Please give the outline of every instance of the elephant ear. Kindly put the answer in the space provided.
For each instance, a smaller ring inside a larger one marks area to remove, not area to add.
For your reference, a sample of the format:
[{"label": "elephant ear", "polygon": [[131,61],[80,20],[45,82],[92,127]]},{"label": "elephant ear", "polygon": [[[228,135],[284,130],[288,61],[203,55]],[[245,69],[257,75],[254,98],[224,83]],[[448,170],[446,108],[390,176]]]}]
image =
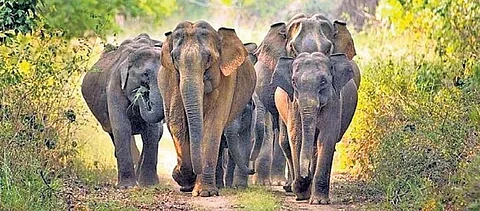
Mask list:
[{"label": "elephant ear", "polygon": [[335,34],[334,39],[334,52],[332,53],[345,53],[350,61],[351,61],[356,54],[356,51],[354,45],[353,39],[351,35],[346,26],[346,22],[335,20],[334,23]]},{"label": "elephant ear", "polygon": [[253,43],[245,43],[244,46],[246,49],[248,53],[248,56],[250,60],[253,63],[251,64],[255,64],[256,63],[258,59],[256,55],[254,53],[257,48],[257,45],[256,44],[252,42]]},{"label": "elephant ear", "polygon": [[248,53],[241,41],[237,36],[234,29],[226,28],[223,27],[218,30],[218,32],[221,38],[221,55],[220,68],[224,76],[228,76],[238,69],[245,61],[245,60],[248,55]]},{"label": "elephant ear", "polygon": [[333,78],[333,85],[338,94],[339,92],[340,94],[340,90],[344,87],[346,83],[352,79],[353,79],[354,75],[353,67],[352,66],[346,54],[341,53],[339,54],[334,54],[330,55],[330,59],[332,66],[331,70]]},{"label": "elephant ear", "polygon": [[292,84],[292,66],[294,59],[290,57],[281,57],[278,61],[278,62],[272,76],[271,83],[274,87],[279,87],[283,89],[288,95],[291,101],[293,98],[293,92],[294,92]]},{"label": "elephant ear", "polygon": [[174,69],[173,62],[171,54],[172,39],[171,36],[172,32],[170,31],[165,33],[166,39],[164,43],[162,44],[161,57],[161,62],[162,66],[169,70],[173,70]]}]

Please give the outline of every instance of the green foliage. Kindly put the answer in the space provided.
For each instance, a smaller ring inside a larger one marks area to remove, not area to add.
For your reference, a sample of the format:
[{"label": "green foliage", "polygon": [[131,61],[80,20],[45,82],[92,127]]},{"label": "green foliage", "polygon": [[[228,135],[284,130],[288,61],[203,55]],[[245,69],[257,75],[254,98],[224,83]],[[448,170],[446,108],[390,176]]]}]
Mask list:
[{"label": "green foliage", "polygon": [[408,1],[386,0],[379,7],[379,14],[387,24],[385,28],[372,28],[356,37],[356,46],[360,53],[358,57],[362,74],[362,82],[359,92],[359,103],[346,145],[347,163],[358,176],[367,178],[379,190],[384,194],[386,207],[393,210],[414,209],[424,209],[428,210],[474,208],[479,206],[478,177],[479,173],[478,164],[480,158],[479,117],[480,102],[478,53],[480,48],[478,41],[480,34],[477,25],[480,8],[476,3],[453,0],[424,1]]},{"label": "green foliage", "polygon": [[44,0],[44,8],[42,8],[42,14],[45,18],[45,22],[51,27],[64,31],[64,37],[82,37],[92,35],[104,36],[110,33],[120,31],[116,18],[131,18],[142,17],[142,21],[151,21],[158,23],[167,16],[171,15],[176,8],[176,1],[164,0],[149,0],[141,1],[119,0],[106,0],[102,1],[92,0],[73,0],[69,1],[59,0]]},{"label": "green foliage", "polygon": [[29,210],[51,210],[61,209],[63,205],[59,196],[63,183],[63,178],[72,173],[70,167],[77,153],[77,141],[73,137],[76,128],[79,124],[76,117],[78,113],[75,103],[77,101],[75,92],[80,74],[86,71],[86,62],[91,50],[83,40],[76,44],[72,44],[57,36],[57,33],[46,30],[39,30],[29,34],[15,34],[6,39],[0,46],[0,97],[1,101],[0,118],[0,209]]},{"label": "green foliage", "polygon": [[38,3],[38,0],[20,0],[22,1],[14,0],[0,0],[0,31],[4,31],[13,30],[16,32],[20,32],[25,33],[32,31],[36,25],[36,19],[38,18],[36,10],[36,7]]}]

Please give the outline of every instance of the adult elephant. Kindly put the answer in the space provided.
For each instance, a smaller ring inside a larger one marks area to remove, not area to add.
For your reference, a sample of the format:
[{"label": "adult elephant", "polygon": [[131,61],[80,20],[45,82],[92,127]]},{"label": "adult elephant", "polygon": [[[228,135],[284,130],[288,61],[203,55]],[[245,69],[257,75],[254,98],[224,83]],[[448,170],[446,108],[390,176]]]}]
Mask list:
[{"label": "adult elephant", "polygon": [[[353,40],[347,28],[345,22],[337,21],[331,22],[323,14],[315,14],[311,16],[301,13],[291,18],[287,24],[281,22],[271,25],[270,29],[259,48],[256,56],[260,59],[256,65],[256,69],[258,76],[257,83],[258,85],[255,92],[259,99],[272,114],[274,121],[278,121],[275,116],[277,111],[273,96],[276,88],[270,82],[271,77],[275,67],[280,57],[285,56],[294,57],[303,52],[321,52],[326,55],[341,53],[346,54],[350,64],[353,68],[354,74],[354,81],[357,88],[360,86],[360,72],[357,65],[352,59],[356,54]],[[286,136],[286,126],[280,121],[278,125],[280,146],[286,156],[290,156],[290,149],[288,139]],[[263,139],[261,138],[256,138],[251,157],[251,163],[255,161],[262,144]],[[293,175],[289,173],[289,178],[285,186],[285,190],[290,191]],[[344,109],[351,109],[356,107],[356,103],[352,105],[343,104]],[[257,114],[257,124],[262,121]],[[350,122],[353,119],[348,119],[344,121]],[[259,132],[255,133],[259,137]],[[293,166],[288,166],[290,170]]]},{"label": "adult elephant", "polygon": [[[253,119],[253,113],[255,109],[255,105],[251,99],[244,108],[232,122],[227,125],[223,132],[221,145],[219,153],[219,158],[217,164],[216,181],[217,187],[231,187],[244,188],[248,186],[248,175],[254,174],[253,170],[244,169],[248,164],[248,159],[252,146],[251,140],[252,138],[252,128],[254,124]],[[249,59],[254,65],[257,61],[257,57],[253,54],[257,47],[256,43],[246,43],[244,45],[247,50]],[[238,149],[229,149],[238,146]],[[241,154],[234,154],[238,152]]]},{"label": "adult elephant", "polygon": [[172,177],[181,187],[181,191],[192,191],[193,196],[207,196],[218,195],[218,189],[215,184],[215,173],[221,136],[224,128],[229,123],[239,114],[251,97],[255,86],[255,74],[253,65],[247,57],[247,51],[233,29],[221,28],[217,31],[211,25],[204,21],[200,21],[195,23],[183,22],[177,25],[173,32],[166,34],[167,38],[162,48],[162,66],[159,78],[159,86],[165,101],[165,113],[167,125],[173,139],[177,153],[177,164],[173,171]]},{"label": "adult elephant", "polygon": [[319,52],[313,53],[301,53],[295,58],[281,57],[272,78],[272,84],[279,87],[275,93],[275,100],[282,119],[286,124],[292,152],[290,157],[288,157],[289,165],[293,166],[294,174],[293,191],[299,200],[305,200],[310,199],[310,204],[328,204],[331,168],[336,143],[340,141],[354,114],[358,98],[357,93],[357,88],[353,79],[354,75],[353,67],[345,54],[335,54],[327,56]]},{"label": "adult elephant", "polygon": [[[163,101],[158,88],[157,79],[160,63],[161,41],[152,40],[147,34],[141,34],[132,40],[126,40],[116,49],[103,52],[100,58],[85,76],[82,83],[82,94],[89,108],[102,126],[103,130],[109,134],[115,146],[115,155],[117,159],[118,177],[118,185],[122,187],[135,186],[137,182],[141,185],[153,185],[158,183],[157,169],[156,169],[158,149],[158,143],[162,135]],[[134,169],[134,160],[132,156],[132,149],[137,150],[132,136],[138,134],[142,135],[143,149],[139,159],[136,173]]]},{"label": "adult elephant", "polygon": [[[250,155],[249,168],[256,172],[254,183],[267,185],[269,184],[278,185],[285,183],[285,158],[279,145],[279,130],[280,126],[279,116],[273,98],[275,87],[270,84],[270,80],[278,58],[286,55],[285,48],[282,43],[284,40],[285,28],[284,24],[273,24],[271,28],[255,53],[258,59],[255,68],[257,76],[257,84],[253,98],[256,106],[255,115],[255,139],[253,148]],[[264,140],[270,140],[265,143]]]}]

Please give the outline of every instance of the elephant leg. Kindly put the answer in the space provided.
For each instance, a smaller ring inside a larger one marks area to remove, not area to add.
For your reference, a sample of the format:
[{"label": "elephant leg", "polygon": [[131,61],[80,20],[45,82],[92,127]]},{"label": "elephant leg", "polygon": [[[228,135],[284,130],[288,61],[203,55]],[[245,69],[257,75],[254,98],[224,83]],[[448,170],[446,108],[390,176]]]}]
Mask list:
[{"label": "elephant leg", "polygon": [[277,116],[272,115],[273,135],[273,142],[271,166],[269,167],[271,168],[270,173],[270,177],[271,185],[277,186],[281,186],[285,185],[286,181],[285,175],[286,161],[285,156],[280,146],[279,137],[279,117]]},{"label": "elephant leg", "polygon": [[256,173],[254,177],[254,184],[265,185],[270,185],[270,167],[272,159],[273,141],[273,136],[271,117],[270,113],[265,113],[265,125],[263,125],[264,129],[263,128],[264,134],[264,140],[257,160],[255,164],[256,168],[255,171]]},{"label": "elephant leg", "polygon": [[[115,143],[113,133],[108,133],[111,139],[112,143],[114,146],[115,148]],[[115,159],[117,157],[116,153],[114,152]]]},{"label": "elephant leg", "polygon": [[218,188],[222,188],[225,186],[224,179],[224,173],[225,175],[224,168],[224,164],[223,166],[224,161],[224,157],[226,145],[226,141],[223,135],[222,136],[220,146],[218,154],[218,159],[216,167],[216,177],[215,175],[216,181],[216,185]]},{"label": "elephant leg", "polygon": [[[210,117],[210,119],[208,113],[204,120],[204,132],[202,142],[202,148],[203,166],[201,174],[198,174],[196,179],[194,188],[192,192],[192,196],[200,196],[205,197],[218,195],[219,193],[215,183],[215,172],[218,160],[218,152],[220,147],[221,137],[223,130],[218,128],[224,128],[222,124],[222,120],[217,117],[214,118]],[[222,113],[222,110],[217,112]]]},{"label": "elephant leg", "polygon": [[137,180],[134,168],[134,165],[132,157],[130,144],[131,140],[131,128],[130,123],[127,119],[128,122],[123,122],[118,125],[118,129],[114,129],[113,132],[115,148],[115,154],[117,159],[118,177],[118,187],[129,187],[137,185]]},{"label": "elephant leg", "polygon": [[[239,149],[242,154],[243,157],[247,158],[249,154],[251,147],[251,131],[250,127],[247,127],[248,129],[241,131],[239,135],[240,136],[239,145]],[[234,164],[233,166],[235,170],[233,178],[233,186],[236,187],[242,187],[240,188],[248,187],[248,174],[246,174],[239,169],[237,165],[236,169]],[[244,166],[245,165],[249,162],[245,158]]]},{"label": "elephant leg", "polygon": [[335,148],[335,144],[334,140],[329,142],[325,142],[317,144],[318,155],[317,156],[318,158],[316,164],[317,167],[315,171],[312,187],[312,194],[310,200],[310,204],[330,204],[329,194],[330,180],[331,170],[333,158]]},{"label": "elephant leg", "polygon": [[225,183],[226,187],[230,187],[229,188],[233,187],[233,183],[235,175],[235,170],[236,164],[230,152],[228,152],[228,159],[225,176]]},{"label": "elephant leg", "polygon": [[139,166],[139,172],[138,176],[140,185],[145,186],[156,185],[159,181],[157,173],[157,168],[158,148],[159,142],[161,137],[163,133],[163,128],[161,123],[155,123],[151,124],[146,124],[146,125],[141,134],[143,145],[141,156],[141,162]]},{"label": "elephant leg", "polygon": [[287,181],[285,185],[283,187],[286,192],[292,192],[292,188],[291,187],[293,180],[293,167],[292,154],[288,138],[287,129],[285,123],[282,121],[280,121],[280,130],[279,135],[280,147],[282,150],[286,159],[287,163],[287,168],[288,172],[287,177]]},{"label": "elephant leg", "polygon": [[255,171],[255,165],[258,157],[261,152],[263,147],[261,146],[264,144],[265,134],[265,124],[266,108],[261,102],[255,94],[253,97],[256,107],[254,111],[253,118],[254,139],[254,143],[249,157],[249,167],[250,171]]},{"label": "elephant leg", "polygon": [[[140,162],[140,152],[137,146],[135,140],[135,138],[132,134],[131,138],[130,145],[132,156],[133,162],[135,166],[134,165],[136,172],[139,168]],[[138,174],[137,175],[138,177]]]},{"label": "elephant leg", "polygon": [[173,170],[172,175],[173,179],[181,186],[179,191],[186,192],[190,192],[194,189],[195,182],[197,175],[193,171],[191,160],[190,145],[189,141],[184,141],[188,139],[188,133],[182,128],[178,127],[178,125],[173,122],[167,122],[167,126],[172,137],[175,148],[177,155],[177,164]]}]

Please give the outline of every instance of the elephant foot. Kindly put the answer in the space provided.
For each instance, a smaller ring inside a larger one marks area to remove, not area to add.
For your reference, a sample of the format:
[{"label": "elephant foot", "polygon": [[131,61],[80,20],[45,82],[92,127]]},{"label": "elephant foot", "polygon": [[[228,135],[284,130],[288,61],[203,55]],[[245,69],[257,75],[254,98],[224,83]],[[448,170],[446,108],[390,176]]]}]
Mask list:
[{"label": "elephant foot", "polygon": [[123,178],[125,179],[120,179],[117,185],[118,188],[123,189],[131,188],[132,187],[137,186],[137,182],[135,178]]},{"label": "elephant foot", "polygon": [[180,186],[180,191],[183,192],[192,192],[194,188],[194,186],[182,186],[181,188]]},{"label": "elephant foot", "polygon": [[283,187],[283,189],[287,192],[293,192],[292,189],[292,180],[290,179],[289,178]]},{"label": "elephant foot", "polygon": [[297,197],[296,200],[298,201],[303,200],[307,200],[310,198],[311,190],[311,183],[312,179],[309,177],[300,177],[293,182],[293,191]]},{"label": "elephant foot", "polygon": [[195,196],[207,197],[214,196],[218,196],[219,194],[218,188],[213,185],[209,185],[198,183],[200,184],[196,184],[192,192],[192,196],[197,197]]},{"label": "elephant foot", "polygon": [[[194,187],[196,178],[196,174],[193,173],[193,170],[179,170],[182,169],[178,166],[176,166],[173,171],[172,174],[173,179],[182,187],[187,187],[185,188],[192,187]],[[191,190],[187,191],[182,191],[185,192],[189,192],[193,190],[193,188]]]},{"label": "elephant foot", "polygon": [[330,204],[330,200],[328,196],[312,196],[310,199],[309,203],[313,205],[325,205]]},{"label": "elephant foot", "polygon": [[283,188],[285,191],[289,193],[292,192],[292,188],[291,185],[284,185]]},{"label": "elephant foot", "polygon": [[159,183],[158,175],[157,177],[156,173],[146,174],[142,174],[142,172],[139,176],[139,180],[138,181],[139,185],[144,187],[156,185]]}]

